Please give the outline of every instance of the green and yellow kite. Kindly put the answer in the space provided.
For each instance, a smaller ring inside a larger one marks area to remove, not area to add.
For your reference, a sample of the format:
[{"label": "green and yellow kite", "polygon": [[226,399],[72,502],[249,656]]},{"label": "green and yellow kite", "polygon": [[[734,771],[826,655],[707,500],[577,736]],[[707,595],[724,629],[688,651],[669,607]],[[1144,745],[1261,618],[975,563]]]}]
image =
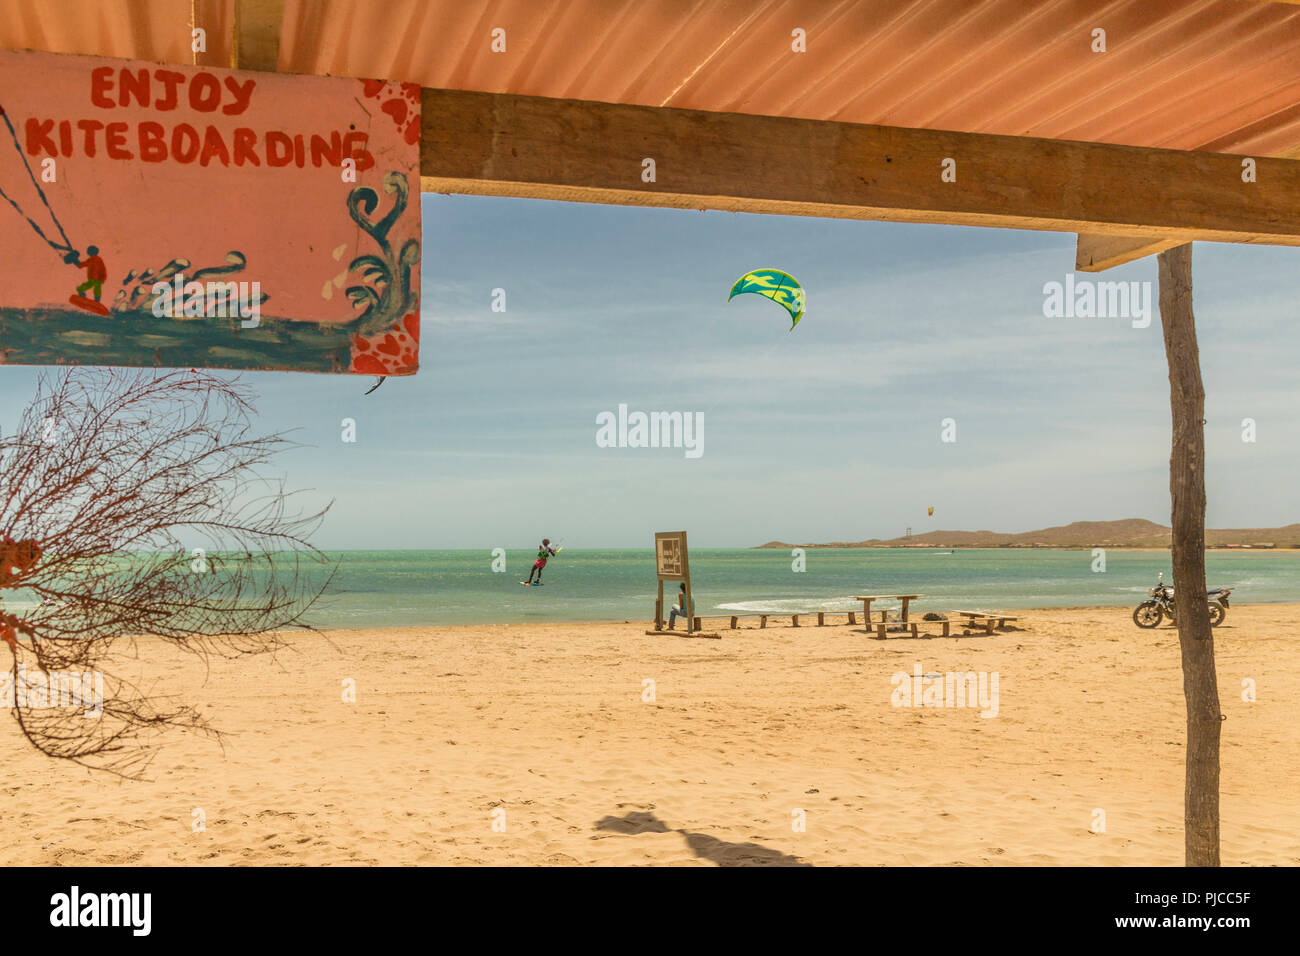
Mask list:
[{"label": "green and yellow kite", "polygon": [[796,326],[804,314],[805,302],[804,292],[798,281],[784,271],[764,268],[751,271],[740,277],[732,287],[728,300],[740,294],[753,293],[769,298],[786,309],[793,319],[791,330]]}]

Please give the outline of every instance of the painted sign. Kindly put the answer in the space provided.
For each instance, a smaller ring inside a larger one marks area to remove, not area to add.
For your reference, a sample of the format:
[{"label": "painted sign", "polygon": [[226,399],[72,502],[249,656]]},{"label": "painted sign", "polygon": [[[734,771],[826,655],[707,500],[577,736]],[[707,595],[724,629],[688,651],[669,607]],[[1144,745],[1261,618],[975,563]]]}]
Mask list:
[{"label": "painted sign", "polygon": [[686,542],[686,532],[655,532],[657,575],[660,580],[685,580],[688,573]]},{"label": "painted sign", "polygon": [[685,617],[686,634],[696,634],[693,613],[694,608],[685,530],[680,532],[655,532],[655,547],[658,590],[655,608],[655,633],[662,629],[664,621],[664,580],[681,581],[684,586],[685,607],[692,610]]},{"label": "painted sign", "polygon": [[420,87],[374,80],[297,76],[42,53],[0,51],[0,304],[0,363],[196,367],[398,375],[415,373],[418,365],[420,244],[419,159]]}]

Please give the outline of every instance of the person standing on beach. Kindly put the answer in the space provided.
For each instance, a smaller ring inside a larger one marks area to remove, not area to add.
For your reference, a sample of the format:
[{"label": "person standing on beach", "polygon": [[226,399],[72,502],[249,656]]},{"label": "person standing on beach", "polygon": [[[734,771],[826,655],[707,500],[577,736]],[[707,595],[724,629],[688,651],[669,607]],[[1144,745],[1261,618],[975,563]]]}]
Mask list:
[{"label": "person standing on beach", "polygon": [[536,584],[541,585],[541,575],[542,571],[546,565],[548,557],[557,553],[558,549],[551,548],[549,538],[544,538],[539,546],[537,559],[534,564],[530,572],[528,580],[525,584],[532,585],[534,575],[536,575]]}]

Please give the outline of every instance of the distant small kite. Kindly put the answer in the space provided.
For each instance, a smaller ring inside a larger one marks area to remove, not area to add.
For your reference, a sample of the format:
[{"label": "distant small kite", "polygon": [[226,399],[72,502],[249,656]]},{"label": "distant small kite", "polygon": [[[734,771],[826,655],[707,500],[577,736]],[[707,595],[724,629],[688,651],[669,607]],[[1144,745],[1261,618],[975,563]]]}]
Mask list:
[{"label": "distant small kite", "polygon": [[731,289],[728,301],[740,294],[753,293],[769,298],[786,309],[793,319],[791,330],[796,326],[804,314],[805,304],[804,292],[798,281],[787,273],[774,269],[759,269],[747,273],[738,279]]},{"label": "distant small kite", "polygon": [[928,509],[929,516],[933,516],[934,512],[934,507],[930,506]]}]

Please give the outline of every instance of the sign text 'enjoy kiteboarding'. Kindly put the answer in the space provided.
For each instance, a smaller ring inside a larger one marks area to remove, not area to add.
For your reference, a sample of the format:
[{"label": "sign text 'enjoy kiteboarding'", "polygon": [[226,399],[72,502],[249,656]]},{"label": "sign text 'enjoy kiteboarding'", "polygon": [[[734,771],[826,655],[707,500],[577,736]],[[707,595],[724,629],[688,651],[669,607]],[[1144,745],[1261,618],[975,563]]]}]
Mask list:
[{"label": "sign text 'enjoy kiteboarding'", "polygon": [[419,162],[420,92],[418,85],[373,80],[293,76],[44,53],[0,52],[0,363],[233,368],[398,375],[415,373],[418,361],[420,242]]}]

